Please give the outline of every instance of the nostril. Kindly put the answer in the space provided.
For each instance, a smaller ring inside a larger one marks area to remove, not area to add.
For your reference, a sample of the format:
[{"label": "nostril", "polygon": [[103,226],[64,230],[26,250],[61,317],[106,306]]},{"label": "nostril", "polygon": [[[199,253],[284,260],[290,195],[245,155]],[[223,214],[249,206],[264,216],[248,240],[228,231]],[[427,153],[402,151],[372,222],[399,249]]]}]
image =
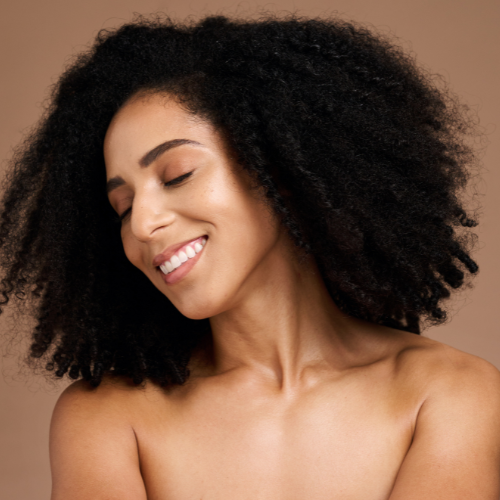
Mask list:
[{"label": "nostril", "polygon": [[132,232],[139,241],[144,242],[148,242],[157,235],[159,231],[168,227],[175,221],[175,214],[165,211],[155,210],[149,205],[144,204],[138,206],[137,210],[135,207],[131,216],[131,228]]}]

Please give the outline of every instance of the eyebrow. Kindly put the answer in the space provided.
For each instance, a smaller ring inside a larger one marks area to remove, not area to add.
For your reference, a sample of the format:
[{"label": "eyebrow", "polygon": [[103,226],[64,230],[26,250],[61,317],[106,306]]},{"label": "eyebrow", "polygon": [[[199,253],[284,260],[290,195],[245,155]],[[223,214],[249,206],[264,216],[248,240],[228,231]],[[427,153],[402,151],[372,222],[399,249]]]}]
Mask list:
[{"label": "eyebrow", "polygon": [[187,144],[204,147],[201,143],[192,140],[186,139],[172,139],[174,140],[167,141],[157,146],[147,153],[141,158],[139,162],[140,166],[144,168],[149,166],[153,162],[161,155],[165,152],[173,148],[183,145]]},{"label": "eyebrow", "polygon": [[[145,168],[152,164],[157,158],[167,151],[179,146],[189,144],[189,145],[205,147],[204,145],[196,141],[188,139],[174,139],[165,142],[157,146],[143,156],[139,161],[139,165],[143,168]],[[106,187],[107,194],[125,183],[124,179],[118,176],[112,178],[107,182]]]}]

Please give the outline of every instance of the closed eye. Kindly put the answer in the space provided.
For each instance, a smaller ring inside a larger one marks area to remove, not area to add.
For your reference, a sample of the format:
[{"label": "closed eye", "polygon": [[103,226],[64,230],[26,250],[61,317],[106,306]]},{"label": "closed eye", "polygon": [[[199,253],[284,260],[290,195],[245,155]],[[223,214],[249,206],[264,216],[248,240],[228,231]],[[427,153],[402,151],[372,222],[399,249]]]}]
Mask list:
[{"label": "closed eye", "polygon": [[131,211],[131,207],[130,207],[123,212],[117,218],[117,222],[121,223],[130,213]]},{"label": "closed eye", "polygon": [[166,188],[167,187],[174,186],[178,184],[179,184],[190,176],[192,175],[193,171],[191,171],[176,178],[164,184]]},{"label": "closed eye", "polygon": [[[193,171],[191,171],[176,178],[164,184],[165,187],[172,187],[177,185],[181,183],[186,179],[192,175]],[[132,207],[127,208],[123,213],[118,216],[118,222],[121,222],[126,219],[128,215],[130,215]]]}]

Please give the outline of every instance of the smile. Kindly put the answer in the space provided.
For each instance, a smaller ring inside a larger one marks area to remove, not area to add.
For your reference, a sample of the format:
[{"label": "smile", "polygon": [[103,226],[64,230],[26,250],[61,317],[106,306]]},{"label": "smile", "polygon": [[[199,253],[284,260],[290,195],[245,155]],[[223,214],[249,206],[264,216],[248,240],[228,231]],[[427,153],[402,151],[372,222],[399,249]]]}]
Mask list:
[{"label": "smile", "polygon": [[183,246],[173,255],[158,266],[161,271],[164,275],[168,275],[173,272],[201,252],[207,240],[207,236],[203,236],[195,240],[194,240]]}]

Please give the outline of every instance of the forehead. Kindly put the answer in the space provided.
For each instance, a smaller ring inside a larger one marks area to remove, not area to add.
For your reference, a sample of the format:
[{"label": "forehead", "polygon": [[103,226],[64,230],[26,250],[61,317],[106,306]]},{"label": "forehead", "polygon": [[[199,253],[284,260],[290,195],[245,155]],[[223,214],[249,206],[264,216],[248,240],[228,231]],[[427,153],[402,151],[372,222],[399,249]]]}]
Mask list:
[{"label": "forehead", "polygon": [[215,129],[209,122],[189,113],[176,102],[173,98],[156,94],[132,99],[121,108],[113,118],[108,128],[104,142],[104,158],[107,166],[132,161],[138,161],[145,153],[165,141],[177,139],[190,139],[209,146],[219,142]]}]

